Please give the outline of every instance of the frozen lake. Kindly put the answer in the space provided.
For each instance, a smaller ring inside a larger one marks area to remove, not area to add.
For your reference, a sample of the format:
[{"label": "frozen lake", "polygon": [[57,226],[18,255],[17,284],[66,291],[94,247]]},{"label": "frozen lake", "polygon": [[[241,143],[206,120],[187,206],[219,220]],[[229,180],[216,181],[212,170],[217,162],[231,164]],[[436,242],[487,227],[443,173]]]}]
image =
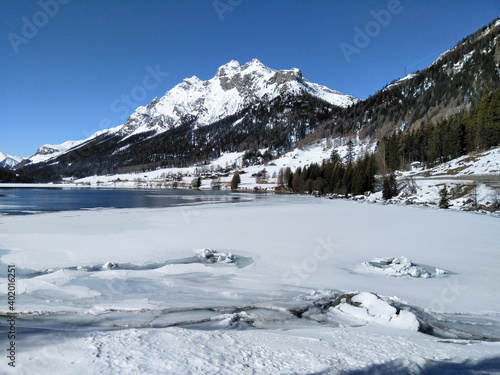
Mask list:
[{"label": "frozen lake", "polygon": [[[15,373],[80,373],[257,374],[365,374],[498,373],[500,345],[500,273],[500,219],[490,216],[430,209],[336,201],[305,196],[269,196],[217,193],[215,204],[187,203],[160,208],[84,209],[26,215],[0,215],[0,291],[1,301],[0,337],[7,337],[7,268],[12,264],[16,266],[17,362]],[[5,361],[0,360],[0,370],[10,373]]]},{"label": "frozen lake", "polygon": [[86,209],[107,208],[162,208],[183,205],[192,205],[214,203],[233,203],[265,196],[252,193],[242,193],[227,191],[203,190],[181,190],[153,189],[85,188],[65,188],[61,187],[43,188],[0,188],[0,214],[17,215]]}]

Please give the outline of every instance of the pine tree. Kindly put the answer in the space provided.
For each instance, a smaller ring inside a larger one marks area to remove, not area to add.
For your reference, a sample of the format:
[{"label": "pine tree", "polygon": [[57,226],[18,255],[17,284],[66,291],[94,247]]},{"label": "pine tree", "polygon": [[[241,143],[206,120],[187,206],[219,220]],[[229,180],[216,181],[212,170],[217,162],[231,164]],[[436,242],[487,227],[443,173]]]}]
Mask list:
[{"label": "pine tree", "polygon": [[238,171],[236,171],[233,176],[233,177],[231,181],[231,190],[237,190],[239,185],[241,182],[241,180],[240,175]]},{"label": "pine tree", "polygon": [[392,172],[389,176],[384,178],[383,185],[382,195],[384,200],[388,200],[397,195],[397,182],[394,174]]},{"label": "pine tree", "polygon": [[292,184],[293,190],[296,193],[303,194],[305,190],[305,186],[304,177],[302,176],[302,172],[300,166],[293,174],[292,180]]},{"label": "pine tree", "polygon": [[285,169],[284,176],[284,180],[287,188],[292,189],[292,181],[293,175],[292,171],[290,167],[288,167]]},{"label": "pine tree", "polygon": [[201,177],[197,177],[199,178],[194,178],[191,185],[192,185],[193,188],[198,189],[200,188],[201,184]]},{"label": "pine tree", "polygon": [[439,207],[443,209],[448,209],[450,205],[449,202],[449,193],[448,193],[446,185],[444,185],[444,186],[440,191],[439,193],[441,198],[439,203]]},{"label": "pine tree", "polygon": [[350,139],[347,145],[347,164],[352,164],[354,160],[354,148],[352,140]]},{"label": "pine tree", "polygon": [[280,188],[283,188],[285,185],[285,176],[284,178],[285,172],[285,168],[281,168],[279,171],[277,183]]}]

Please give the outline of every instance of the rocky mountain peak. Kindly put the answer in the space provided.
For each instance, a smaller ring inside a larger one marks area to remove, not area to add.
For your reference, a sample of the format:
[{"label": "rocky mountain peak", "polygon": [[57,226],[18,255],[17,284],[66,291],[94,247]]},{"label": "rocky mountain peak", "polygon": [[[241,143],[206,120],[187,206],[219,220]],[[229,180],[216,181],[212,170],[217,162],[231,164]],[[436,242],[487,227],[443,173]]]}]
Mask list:
[{"label": "rocky mountain peak", "polygon": [[234,60],[231,60],[231,61],[222,66],[218,68],[216,75],[216,77],[222,77],[230,75],[235,73],[241,71],[241,65],[238,61]]}]

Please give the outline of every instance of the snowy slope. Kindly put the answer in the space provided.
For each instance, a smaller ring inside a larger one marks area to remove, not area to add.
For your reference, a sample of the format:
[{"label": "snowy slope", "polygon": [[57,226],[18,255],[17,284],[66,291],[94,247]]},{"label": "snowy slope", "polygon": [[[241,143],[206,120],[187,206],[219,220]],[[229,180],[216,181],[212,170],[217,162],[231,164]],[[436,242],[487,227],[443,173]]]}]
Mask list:
[{"label": "snowy slope", "polygon": [[429,169],[415,169],[407,174],[412,175],[441,176],[464,176],[487,175],[500,175],[500,147],[474,154],[463,156]]},{"label": "snowy slope", "polygon": [[[167,175],[183,177],[183,181],[187,184],[191,183],[192,179],[206,172],[217,171],[224,169],[238,169],[245,172],[241,177],[242,182],[239,188],[246,189],[273,190],[277,185],[276,178],[281,168],[290,167],[293,171],[299,167],[303,168],[313,163],[320,164],[325,160],[330,159],[334,150],[343,161],[347,159],[349,138],[337,138],[329,141],[324,140],[312,145],[294,149],[276,159],[272,160],[266,164],[260,164],[242,168],[244,152],[225,153],[203,166],[194,166],[182,168],[163,168],[152,171],[100,176],[89,176],[73,181],[78,184],[94,185],[114,187],[162,187],[162,183]],[[363,142],[355,138],[351,140],[354,160],[367,154],[375,152],[377,142]],[[267,184],[257,184],[253,175],[264,169],[268,172],[270,178]],[[202,188],[211,188],[210,181],[202,181]],[[222,182],[230,183],[232,174],[228,177],[222,178]],[[268,151],[268,149],[261,149],[261,153]]]}]

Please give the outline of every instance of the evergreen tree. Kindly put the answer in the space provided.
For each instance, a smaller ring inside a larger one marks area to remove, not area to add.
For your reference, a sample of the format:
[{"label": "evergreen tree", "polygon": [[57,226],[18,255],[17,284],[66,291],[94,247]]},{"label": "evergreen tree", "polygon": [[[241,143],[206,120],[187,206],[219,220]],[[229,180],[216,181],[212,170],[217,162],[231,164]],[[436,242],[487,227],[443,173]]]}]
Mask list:
[{"label": "evergreen tree", "polygon": [[292,183],[292,187],[294,192],[301,194],[303,194],[305,190],[305,186],[304,177],[302,176],[302,172],[300,166],[293,174]]},{"label": "evergreen tree", "polygon": [[446,185],[444,185],[444,187],[440,190],[439,195],[440,193],[440,198],[439,207],[443,209],[448,209],[450,205],[449,202],[449,193],[448,193]]},{"label": "evergreen tree", "polygon": [[231,190],[237,190],[239,185],[241,182],[241,180],[240,175],[238,171],[236,171],[233,176],[233,177],[231,181]]},{"label": "evergreen tree", "polygon": [[292,171],[290,167],[287,167],[284,172],[284,178],[285,186],[290,189],[292,189],[292,181],[293,175]]},{"label": "evergreen tree", "polygon": [[354,149],[352,140],[350,139],[347,145],[347,164],[352,164],[354,160]]},{"label": "evergreen tree", "polygon": [[285,180],[285,168],[281,168],[279,171],[277,183],[280,188],[284,187],[286,183]]},{"label": "evergreen tree", "polygon": [[192,185],[193,188],[198,189],[200,188],[201,184],[201,177],[197,177],[199,178],[194,178],[191,185]]},{"label": "evergreen tree", "polygon": [[385,177],[383,181],[383,188],[382,193],[384,201],[385,200],[391,199],[393,197],[397,195],[397,182],[394,174],[392,172],[390,175]]}]

